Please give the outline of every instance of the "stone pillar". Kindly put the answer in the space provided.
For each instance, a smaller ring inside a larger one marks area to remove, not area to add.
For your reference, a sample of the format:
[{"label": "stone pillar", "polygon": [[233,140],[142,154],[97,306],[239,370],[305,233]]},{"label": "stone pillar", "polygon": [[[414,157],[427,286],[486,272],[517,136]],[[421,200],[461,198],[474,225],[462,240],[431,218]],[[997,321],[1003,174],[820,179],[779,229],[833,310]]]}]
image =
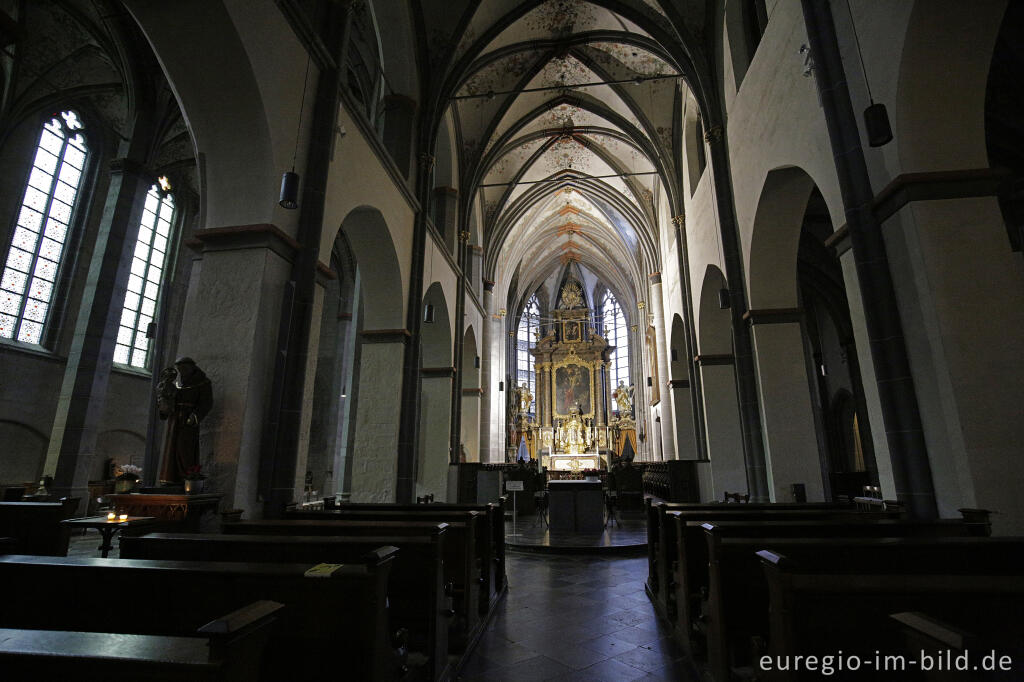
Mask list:
[{"label": "stone pillar", "polygon": [[291,264],[299,245],[274,225],[257,224],[197,230],[189,245],[201,252],[193,266],[179,340],[179,354],[191,356],[212,381],[213,408],[201,425],[200,447],[203,458],[213,457],[209,489],[224,493],[223,507],[245,509],[251,516],[263,512],[258,492],[260,457],[266,427],[275,357],[275,346],[282,308],[287,295]]},{"label": "stone pillar", "polygon": [[383,136],[383,142],[403,177],[408,179],[412,170],[413,148],[413,137],[416,109],[416,101],[404,95],[398,94],[393,94],[384,97],[385,118]]},{"label": "stone pillar", "polygon": [[112,161],[110,181],[102,219],[94,247],[61,389],[43,471],[54,478],[52,494],[79,497],[84,501],[88,494],[87,484],[95,451],[98,425],[103,415],[117,332],[146,195],[153,181],[148,171],[126,159]]},{"label": "stone pillar", "polygon": [[793,502],[792,483],[805,484],[808,501],[821,501],[824,497],[819,451],[810,397],[799,309],[749,310],[744,317],[752,325],[758,384],[767,456],[769,488],[772,502]]},{"label": "stone pillar", "polygon": [[480,399],[480,431],[479,440],[480,448],[479,452],[480,462],[486,463],[491,461],[492,448],[495,442],[492,435],[493,413],[492,407],[494,396],[497,392],[496,379],[492,371],[493,359],[492,347],[495,337],[493,307],[493,292],[494,282],[484,280],[483,313],[480,347],[481,367],[480,384],[482,391]]},{"label": "stone pillar", "polygon": [[440,186],[433,189],[433,204],[432,219],[435,227],[441,235],[446,246],[450,252],[454,253],[456,241],[456,224],[458,212],[458,191],[451,187]]},{"label": "stone pillar", "polygon": [[360,389],[355,418],[355,435],[352,452],[351,502],[394,502],[396,498],[397,464],[396,455],[398,445],[401,405],[402,360],[410,334],[404,329],[392,330],[363,330],[360,357]]},{"label": "stone pillar", "polygon": [[415,490],[416,496],[433,494],[437,502],[447,501],[447,481],[451,442],[451,398],[456,371],[454,367],[425,367],[421,369],[419,446]]},{"label": "stone pillar", "polygon": [[481,406],[483,389],[477,388],[464,388],[462,392],[462,424],[461,433],[462,441],[465,446],[467,461],[474,462],[482,461],[480,453],[481,449],[480,436]]},{"label": "stone pillar", "polygon": [[662,383],[658,393],[664,393],[660,406],[661,421],[660,425],[662,435],[661,450],[665,460],[679,458],[675,442],[675,427],[671,409],[667,409],[671,404],[668,388],[669,368],[667,360],[669,349],[665,327],[665,319],[663,303],[661,277],[660,273],[652,273],[649,277],[651,300],[650,310],[653,314],[657,351],[654,360],[657,364],[658,375]]},{"label": "stone pillar", "polygon": [[694,359],[701,372],[706,430],[706,438],[712,478],[712,487],[708,499],[721,499],[724,492],[747,492],[747,478],[743,452],[742,426],[738,410],[733,359],[732,355],[699,355]]}]

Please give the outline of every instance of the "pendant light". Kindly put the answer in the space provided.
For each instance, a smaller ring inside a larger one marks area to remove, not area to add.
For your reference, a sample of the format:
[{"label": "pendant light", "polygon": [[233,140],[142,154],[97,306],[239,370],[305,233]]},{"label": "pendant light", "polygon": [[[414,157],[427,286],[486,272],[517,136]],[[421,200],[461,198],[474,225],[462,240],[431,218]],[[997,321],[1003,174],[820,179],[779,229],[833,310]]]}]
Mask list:
[{"label": "pendant light", "polygon": [[283,208],[291,210],[298,208],[299,175],[295,171],[296,160],[304,108],[304,102],[307,90],[310,56],[307,51],[307,63],[304,78],[303,88],[295,138],[295,148],[293,154],[292,169],[283,173],[280,190],[279,203]]}]

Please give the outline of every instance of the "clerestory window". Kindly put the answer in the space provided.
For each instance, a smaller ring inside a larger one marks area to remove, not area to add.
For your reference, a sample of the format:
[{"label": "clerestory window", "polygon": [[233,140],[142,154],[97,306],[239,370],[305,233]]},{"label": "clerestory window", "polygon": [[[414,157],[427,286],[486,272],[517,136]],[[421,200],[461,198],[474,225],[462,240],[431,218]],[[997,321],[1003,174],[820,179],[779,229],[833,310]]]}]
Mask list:
[{"label": "clerestory window", "polygon": [[45,329],[50,319],[62,267],[65,262],[69,235],[89,152],[83,130],[83,124],[76,112],[69,110],[54,116],[42,128],[0,281],[0,338],[11,339],[30,344],[42,345]]},{"label": "clerestory window", "polygon": [[163,272],[166,264],[168,247],[171,237],[175,208],[172,194],[163,191],[159,185],[154,184],[147,194],[133,257],[125,299],[120,320],[114,354],[114,363],[140,369],[147,369],[150,344],[148,330],[156,315],[159,300]]}]

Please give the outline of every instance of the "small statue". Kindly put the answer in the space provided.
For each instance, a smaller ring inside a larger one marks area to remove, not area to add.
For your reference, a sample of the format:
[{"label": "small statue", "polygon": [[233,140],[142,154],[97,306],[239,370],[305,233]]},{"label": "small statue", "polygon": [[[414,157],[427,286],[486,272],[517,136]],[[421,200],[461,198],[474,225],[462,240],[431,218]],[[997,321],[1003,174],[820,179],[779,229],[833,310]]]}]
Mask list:
[{"label": "small statue", "polygon": [[160,417],[168,422],[162,457],[160,481],[164,483],[180,483],[189,469],[199,464],[199,423],[212,408],[212,386],[210,380],[191,358],[183,357],[161,372],[156,392]]},{"label": "small statue", "polygon": [[613,391],[613,395],[620,414],[625,415],[631,415],[631,407],[635,388],[632,384],[628,387],[625,386],[623,381],[620,380],[617,388]]},{"label": "small statue", "polygon": [[530,391],[528,386],[525,382],[516,390],[517,396],[517,400],[519,405],[520,413],[528,413],[531,405],[534,399],[533,395]]}]

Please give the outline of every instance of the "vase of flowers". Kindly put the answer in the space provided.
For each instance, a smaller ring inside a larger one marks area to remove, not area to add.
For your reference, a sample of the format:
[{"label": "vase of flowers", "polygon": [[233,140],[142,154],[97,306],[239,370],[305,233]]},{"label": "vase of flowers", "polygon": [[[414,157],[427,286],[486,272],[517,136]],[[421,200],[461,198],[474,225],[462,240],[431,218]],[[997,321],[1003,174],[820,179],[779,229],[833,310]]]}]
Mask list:
[{"label": "vase of flowers", "polygon": [[203,492],[204,489],[206,476],[202,472],[202,465],[196,464],[187,469],[184,476],[184,489],[186,494],[194,494]]},{"label": "vase of flowers", "polygon": [[140,480],[142,471],[141,467],[130,464],[121,465],[116,471],[115,484],[115,493],[121,494],[134,492],[137,488]]}]

